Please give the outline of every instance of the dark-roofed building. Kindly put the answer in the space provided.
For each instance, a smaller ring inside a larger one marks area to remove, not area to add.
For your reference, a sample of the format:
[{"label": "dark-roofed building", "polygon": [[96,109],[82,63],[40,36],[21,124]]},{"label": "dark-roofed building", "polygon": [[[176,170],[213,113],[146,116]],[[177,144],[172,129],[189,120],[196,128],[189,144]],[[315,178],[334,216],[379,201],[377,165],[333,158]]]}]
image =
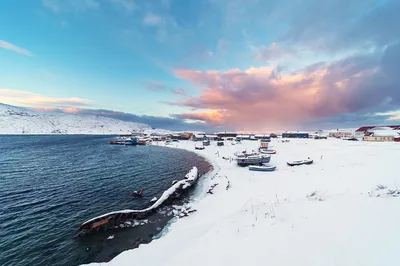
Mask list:
[{"label": "dark-roofed building", "polygon": [[309,133],[305,132],[286,132],[282,133],[282,138],[309,138]]},{"label": "dark-roofed building", "polygon": [[237,135],[237,133],[233,132],[219,132],[215,134],[220,138],[226,138],[230,137],[231,138],[235,138]]}]

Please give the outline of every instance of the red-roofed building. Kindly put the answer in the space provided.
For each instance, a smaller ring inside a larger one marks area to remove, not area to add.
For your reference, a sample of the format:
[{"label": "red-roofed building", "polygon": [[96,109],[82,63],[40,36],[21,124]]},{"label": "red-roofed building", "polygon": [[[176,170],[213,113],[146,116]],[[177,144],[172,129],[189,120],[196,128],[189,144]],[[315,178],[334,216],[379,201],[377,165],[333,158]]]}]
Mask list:
[{"label": "red-roofed building", "polygon": [[[380,126],[365,126],[358,128],[355,132],[355,138],[357,138],[362,139],[367,131]],[[393,129],[394,130],[400,130],[400,125],[394,125],[390,126],[385,126],[383,127],[388,127]]]}]

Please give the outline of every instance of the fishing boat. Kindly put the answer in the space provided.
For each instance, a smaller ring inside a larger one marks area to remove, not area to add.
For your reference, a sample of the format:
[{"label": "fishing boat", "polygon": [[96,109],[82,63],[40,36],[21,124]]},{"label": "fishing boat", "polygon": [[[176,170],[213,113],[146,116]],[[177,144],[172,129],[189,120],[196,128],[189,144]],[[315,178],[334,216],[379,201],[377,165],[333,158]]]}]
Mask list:
[{"label": "fishing boat", "polygon": [[276,154],[276,150],[261,149],[260,148],[260,153],[263,154]]},{"label": "fishing boat", "polygon": [[253,156],[241,157],[236,158],[237,164],[240,166],[259,165],[263,164],[264,163],[269,163],[271,158],[271,156],[269,155],[251,155]]},{"label": "fishing boat", "polygon": [[275,170],[276,168],[276,166],[266,165],[251,165],[250,167],[249,165],[249,170],[254,171],[261,171],[270,172]]},{"label": "fishing boat", "polygon": [[289,162],[287,162],[287,165],[292,166],[305,165],[309,165],[313,163],[313,160],[309,159],[305,160],[301,160]]}]

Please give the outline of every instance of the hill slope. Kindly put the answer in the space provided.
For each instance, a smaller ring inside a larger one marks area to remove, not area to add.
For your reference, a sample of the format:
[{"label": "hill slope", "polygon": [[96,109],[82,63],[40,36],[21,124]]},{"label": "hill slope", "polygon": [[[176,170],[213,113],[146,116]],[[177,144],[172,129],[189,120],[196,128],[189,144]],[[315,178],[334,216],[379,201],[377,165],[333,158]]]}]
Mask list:
[{"label": "hill slope", "polygon": [[46,113],[36,112],[25,108],[12,106],[3,104],[0,104],[0,134],[79,134],[124,134],[134,132],[146,132],[153,131],[150,126],[147,125],[99,116],[91,115],[57,113]]}]

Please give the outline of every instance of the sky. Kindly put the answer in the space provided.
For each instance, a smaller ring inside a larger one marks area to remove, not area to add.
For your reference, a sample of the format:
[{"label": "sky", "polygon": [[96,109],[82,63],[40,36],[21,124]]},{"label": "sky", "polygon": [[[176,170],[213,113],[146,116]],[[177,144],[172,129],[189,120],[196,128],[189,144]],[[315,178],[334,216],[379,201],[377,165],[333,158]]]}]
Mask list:
[{"label": "sky", "polygon": [[356,127],[366,125],[400,124],[400,22],[400,1],[394,0],[192,0],[0,0],[0,103],[31,108],[43,112],[61,112],[79,114],[93,114],[149,124],[154,127],[176,130],[239,131],[309,130]]}]

